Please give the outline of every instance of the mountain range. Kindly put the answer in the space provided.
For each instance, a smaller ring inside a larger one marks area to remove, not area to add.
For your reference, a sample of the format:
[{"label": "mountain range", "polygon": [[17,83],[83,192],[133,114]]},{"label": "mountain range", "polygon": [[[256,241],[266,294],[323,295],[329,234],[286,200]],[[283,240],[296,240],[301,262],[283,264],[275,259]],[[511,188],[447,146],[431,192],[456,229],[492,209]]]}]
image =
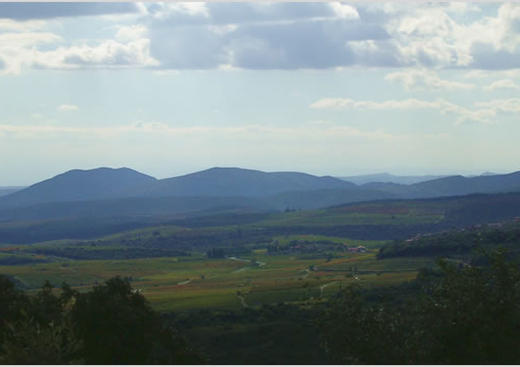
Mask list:
[{"label": "mountain range", "polygon": [[357,185],[362,185],[367,183],[371,183],[375,182],[380,183],[388,183],[403,184],[408,185],[421,182],[432,180],[439,178],[445,177],[447,176],[435,175],[409,176],[402,176],[394,175],[387,173],[378,173],[374,174],[360,175],[353,176],[337,177],[345,181],[351,182]]},{"label": "mountain range", "polygon": [[13,193],[20,190],[24,188],[23,186],[0,186],[0,197],[3,196]]},{"label": "mountain range", "polygon": [[277,211],[289,209],[315,209],[352,202],[392,199],[430,198],[483,193],[520,192],[520,172],[501,175],[485,175],[473,177],[450,176],[409,184],[386,182],[371,182],[358,184],[329,176],[320,177],[298,172],[267,172],[237,168],[214,168],[177,177],[158,179],[128,168],[103,168],[88,170],[72,170],[25,188],[0,197],[0,220],[4,221],[72,217],[133,216],[149,216],[237,209],[253,211]]}]

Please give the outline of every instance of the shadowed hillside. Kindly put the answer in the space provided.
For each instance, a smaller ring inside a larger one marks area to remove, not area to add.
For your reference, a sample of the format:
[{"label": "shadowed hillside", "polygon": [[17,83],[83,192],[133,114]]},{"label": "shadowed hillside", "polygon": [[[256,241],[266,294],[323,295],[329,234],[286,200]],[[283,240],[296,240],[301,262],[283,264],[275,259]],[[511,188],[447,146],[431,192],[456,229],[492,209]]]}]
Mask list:
[{"label": "shadowed hillside", "polygon": [[27,206],[42,203],[89,200],[116,198],[130,196],[134,196],[135,192],[145,185],[155,182],[157,179],[128,168],[121,168],[117,169],[107,168],[98,168],[91,170],[72,170],[35,184],[22,190],[1,198],[0,201],[0,207],[5,208]]}]

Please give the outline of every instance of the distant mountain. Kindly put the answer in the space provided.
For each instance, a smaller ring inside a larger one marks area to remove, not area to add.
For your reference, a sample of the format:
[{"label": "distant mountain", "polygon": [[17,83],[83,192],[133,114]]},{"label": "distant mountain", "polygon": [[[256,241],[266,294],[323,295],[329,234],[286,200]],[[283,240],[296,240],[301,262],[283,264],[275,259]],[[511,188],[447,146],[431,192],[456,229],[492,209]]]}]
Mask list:
[{"label": "distant mountain", "polygon": [[123,218],[142,221],[154,217],[167,217],[180,214],[191,215],[198,212],[212,213],[230,209],[234,210],[241,209],[255,211],[273,211],[272,203],[252,198],[236,197],[147,197],[128,197],[113,199],[41,203],[25,207],[20,207],[0,210],[0,222],[53,220],[69,218],[88,218],[89,221],[93,219]]},{"label": "distant mountain", "polygon": [[456,176],[451,176],[409,185],[402,185],[391,183],[370,183],[360,186],[369,189],[382,191],[405,198],[426,198],[446,196],[455,196],[479,193],[520,192],[520,171],[502,175],[485,175],[472,177]]},{"label": "distant mountain", "polygon": [[452,176],[406,185],[394,183],[374,182],[359,185],[328,176],[320,177],[298,172],[266,172],[236,168],[214,168],[182,176],[158,180],[152,177],[127,168],[100,168],[91,170],[72,170],[0,198],[0,221],[79,217],[90,217],[126,216],[133,217],[156,216],[225,209],[245,209],[253,211],[276,211],[288,209],[313,209],[355,202],[388,199],[409,199],[464,195],[478,193],[520,192],[520,172],[503,175],[479,176],[474,177]]},{"label": "distant mountain", "polygon": [[483,176],[488,176],[499,175],[501,174],[497,173],[487,171],[485,172],[484,172],[480,175]]},{"label": "distant mountain", "polygon": [[[322,190],[360,190],[356,185],[329,176],[319,177],[297,172],[275,172],[269,173],[260,171],[236,168],[214,168],[182,176],[159,180],[127,168],[114,169],[108,168],[101,168],[90,170],[72,170],[36,184],[18,192],[0,198],[0,210],[26,207],[48,203],[82,202],[128,198],[157,198],[166,197],[205,198],[209,205],[214,202],[214,198],[264,198],[283,193]],[[56,206],[61,212],[68,211],[70,206],[61,204]],[[183,201],[181,206],[186,210],[190,210]],[[269,207],[279,206],[270,201]],[[177,212],[179,208],[171,208],[170,211]],[[50,214],[48,204],[44,210]],[[195,205],[194,209],[199,209],[200,205]],[[142,200],[137,207],[142,207]],[[351,193],[351,197],[356,195]]]},{"label": "distant mountain", "polygon": [[520,171],[502,175],[492,175],[472,177],[454,176],[418,183],[413,186],[429,196],[433,196],[464,195],[474,193],[487,193],[510,192],[520,191]]},{"label": "distant mountain", "polygon": [[21,190],[26,187],[20,186],[3,186],[5,187],[0,187],[0,196],[3,196],[8,195]]},{"label": "distant mountain", "polygon": [[358,185],[362,185],[368,183],[376,182],[377,183],[391,183],[408,185],[420,182],[441,178],[447,176],[434,175],[412,176],[400,176],[394,175],[387,173],[376,173],[378,174],[359,175],[355,176],[339,177],[340,179],[354,183]]},{"label": "distant mountain", "polygon": [[266,172],[237,168],[213,168],[206,170],[182,176],[160,180],[154,185],[149,187],[148,195],[157,196],[212,196],[216,197],[227,196],[262,197],[290,191],[304,191],[328,189],[356,188],[356,185],[329,176],[319,177],[303,173],[293,172]]},{"label": "distant mountain", "polygon": [[107,168],[99,168],[90,170],[72,170],[64,173],[21,190],[0,198],[0,208],[5,208],[27,206],[43,203],[93,200],[102,199],[109,199],[132,196],[141,190],[142,187],[153,183],[157,180],[152,177],[128,168],[121,168],[117,169]]},{"label": "distant mountain", "polygon": [[266,199],[265,202],[270,204],[273,209],[283,210],[286,209],[315,209],[328,207],[344,203],[353,203],[357,202],[400,198],[399,196],[386,192],[357,187],[352,188],[315,190],[311,191],[294,191],[277,194]]}]

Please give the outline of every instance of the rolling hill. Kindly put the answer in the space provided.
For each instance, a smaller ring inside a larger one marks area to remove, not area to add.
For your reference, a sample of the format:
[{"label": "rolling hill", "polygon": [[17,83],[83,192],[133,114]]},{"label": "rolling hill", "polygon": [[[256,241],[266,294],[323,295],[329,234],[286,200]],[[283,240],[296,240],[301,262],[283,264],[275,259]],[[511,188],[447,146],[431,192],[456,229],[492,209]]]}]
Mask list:
[{"label": "rolling hill", "polygon": [[359,185],[328,176],[320,177],[298,172],[267,172],[236,168],[214,168],[186,175],[159,180],[128,168],[100,168],[91,170],[72,170],[13,193],[0,197],[0,221],[23,220],[39,220],[52,218],[107,217],[111,216],[124,217],[162,216],[184,213],[225,210],[272,211],[283,211],[287,209],[315,209],[355,202],[396,199],[411,199],[445,197],[484,193],[520,192],[520,172],[502,175],[485,175],[474,177],[452,176],[406,185],[402,184],[375,182]]},{"label": "rolling hill", "polygon": [[109,199],[132,196],[142,187],[155,182],[157,179],[128,168],[121,168],[117,169],[107,168],[98,168],[90,170],[72,170],[43,181],[21,190],[0,198],[0,208],[9,208],[29,206],[42,203],[79,201],[105,199]]},{"label": "rolling hill", "polygon": [[284,192],[297,191],[306,191],[326,189],[356,188],[356,185],[329,176],[319,177],[303,173],[293,172],[266,172],[237,168],[216,168],[206,170],[182,176],[160,180],[154,185],[149,187],[147,194],[155,196],[212,196],[216,197],[227,196],[260,197],[268,196]]},{"label": "rolling hill", "polygon": [[220,198],[236,197],[251,198],[265,197],[286,192],[341,189],[356,190],[360,189],[355,185],[332,177],[319,177],[297,172],[278,172],[268,173],[259,171],[235,168],[214,168],[182,176],[158,180],[152,177],[127,168],[112,169],[107,167],[90,170],[75,170],[69,171],[4,197],[0,198],[0,210],[32,206],[45,203],[81,202],[93,200],[110,200],[124,198],[193,197]]},{"label": "rolling hill", "polygon": [[21,186],[2,186],[4,187],[0,187],[0,197],[14,193],[14,192],[22,190],[25,187]]},{"label": "rolling hill", "polygon": [[445,177],[417,183],[410,185],[406,185],[391,183],[368,183],[361,186],[368,189],[386,192],[404,198],[426,198],[465,195],[479,193],[520,192],[520,171],[508,174],[498,175],[485,175],[473,177],[455,176]]},{"label": "rolling hill", "polygon": [[434,175],[412,176],[404,176],[394,175],[387,173],[375,173],[377,174],[358,175],[354,176],[338,177],[339,178],[346,181],[351,182],[357,185],[363,185],[369,183],[390,183],[406,185],[437,179],[446,176]]}]

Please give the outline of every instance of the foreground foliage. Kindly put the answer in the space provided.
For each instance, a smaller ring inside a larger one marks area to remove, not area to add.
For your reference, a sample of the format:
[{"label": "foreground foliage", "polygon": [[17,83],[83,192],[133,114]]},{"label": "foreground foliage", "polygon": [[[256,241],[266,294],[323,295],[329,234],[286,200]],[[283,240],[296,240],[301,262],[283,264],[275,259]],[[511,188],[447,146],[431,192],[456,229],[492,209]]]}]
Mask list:
[{"label": "foreground foliage", "polygon": [[369,302],[358,287],[350,287],[334,300],[322,320],[322,330],[324,345],[333,362],[346,364],[520,364],[520,272],[518,264],[507,262],[503,253],[496,253],[489,258],[490,266],[477,267],[440,261],[441,273],[423,271],[418,278],[419,292],[405,301],[386,299]]},{"label": "foreground foliage", "polygon": [[5,276],[0,276],[0,355],[0,364],[64,364],[75,363],[98,364],[183,364],[202,362],[187,346],[184,340],[161,319],[160,315],[153,311],[144,297],[130,287],[128,280],[115,277],[100,285],[95,286],[90,292],[82,293],[73,290],[65,284],[59,292],[54,292],[53,287],[47,282],[35,296],[28,296],[15,288],[13,282]]}]

